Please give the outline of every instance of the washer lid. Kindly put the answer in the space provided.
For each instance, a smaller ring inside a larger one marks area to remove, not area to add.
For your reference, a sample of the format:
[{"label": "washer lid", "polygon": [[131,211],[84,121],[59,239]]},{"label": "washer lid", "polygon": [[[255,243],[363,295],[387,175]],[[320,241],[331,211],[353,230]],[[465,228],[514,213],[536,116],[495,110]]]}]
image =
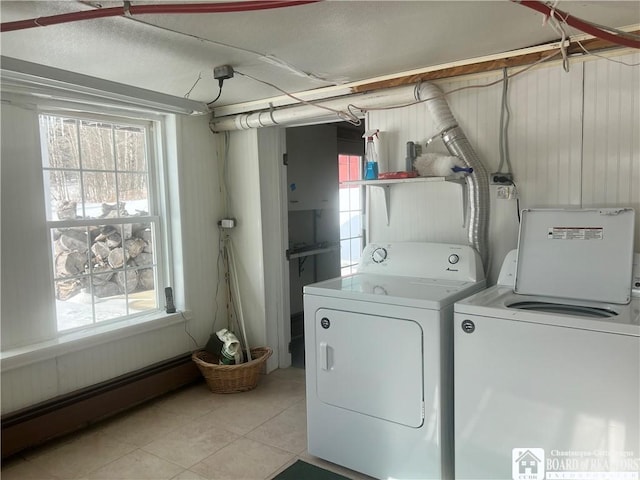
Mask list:
[{"label": "washer lid", "polygon": [[[640,338],[640,298],[634,296],[629,304],[623,305],[604,302],[595,302],[583,300],[573,300],[569,302],[564,299],[560,300],[545,296],[531,296],[515,294],[510,286],[493,286],[455,303],[454,311],[457,319],[461,320],[477,318],[488,318],[504,320],[506,326],[513,322],[519,322],[593,331],[612,334],[629,335]],[[528,310],[513,308],[515,304],[529,301],[554,303],[558,306],[572,306],[577,308],[553,312],[538,310]],[[599,318],[583,315],[577,310],[581,307],[599,308],[616,314],[606,318]]]},{"label": "washer lid", "polygon": [[577,299],[624,304],[630,302],[635,212],[630,208],[595,208],[575,210],[551,209],[525,209],[522,213],[519,237],[515,286],[514,293],[530,295],[544,295],[558,298]]}]

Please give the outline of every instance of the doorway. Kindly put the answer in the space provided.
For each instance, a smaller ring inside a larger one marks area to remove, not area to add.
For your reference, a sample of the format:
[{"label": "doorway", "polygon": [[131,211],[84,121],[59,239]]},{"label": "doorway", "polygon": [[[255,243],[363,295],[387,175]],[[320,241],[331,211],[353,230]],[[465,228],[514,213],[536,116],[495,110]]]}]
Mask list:
[{"label": "doorway", "polygon": [[[290,347],[292,366],[304,369],[304,320],[303,289],[305,285],[336,277],[352,271],[364,243],[362,215],[362,187],[340,188],[340,181],[361,178],[362,158],[364,154],[363,126],[357,127],[347,123],[338,123],[286,128],[288,240],[287,258],[289,265],[289,290],[291,321],[291,338]],[[345,171],[345,160],[348,165]]]}]

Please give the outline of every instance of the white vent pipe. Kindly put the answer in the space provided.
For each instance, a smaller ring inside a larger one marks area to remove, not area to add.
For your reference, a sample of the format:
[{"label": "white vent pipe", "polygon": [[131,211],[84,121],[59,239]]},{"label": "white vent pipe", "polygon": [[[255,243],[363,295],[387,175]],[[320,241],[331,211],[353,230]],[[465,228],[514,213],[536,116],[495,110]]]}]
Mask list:
[{"label": "white vent pipe", "polygon": [[[352,104],[364,109],[391,106],[401,104],[409,104],[415,101],[414,96],[414,86],[403,86],[394,88],[355,95],[348,95],[331,99],[317,100],[318,104],[334,111],[326,110],[316,106],[307,104],[300,104],[283,107],[216,118],[215,115],[210,122],[210,127],[215,132],[250,129],[278,125],[294,125],[307,124],[314,121],[319,123],[340,120],[335,111],[344,111]],[[354,111],[358,115],[360,111]]]},{"label": "white vent pipe", "polygon": [[488,231],[490,204],[489,181],[487,172],[453,115],[440,88],[432,84],[425,83],[415,86],[415,100],[425,100],[436,127],[450,153],[459,158],[474,171],[468,176],[468,202],[469,214],[468,237],[470,244],[477,250],[481,257],[486,272],[488,268],[489,253],[488,246]]}]

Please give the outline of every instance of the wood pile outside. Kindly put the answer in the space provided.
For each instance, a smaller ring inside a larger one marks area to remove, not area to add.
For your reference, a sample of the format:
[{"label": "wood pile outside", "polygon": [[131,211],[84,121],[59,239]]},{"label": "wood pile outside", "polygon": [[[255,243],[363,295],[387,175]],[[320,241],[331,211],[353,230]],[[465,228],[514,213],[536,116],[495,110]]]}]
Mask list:
[{"label": "wood pile outside", "polygon": [[[102,298],[153,289],[155,275],[151,225],[147,223],[125,223],[118,225],[88,226],[53,229],[54,249],[54,274],[56,278],[56,298],[60,300],[68,300],[82,291]],[[103,215],[99,218],[124,218],[128,220],[136,216],[146,215],[146,211],[135,215],[128,215],[122,203],[119,213],[114,205],[103,204]],[[75,205],[71,204],[65,211],[65,220],[74,218],[69,212],[75,212]],[[63,277],[74,277],[66,280]]]}]

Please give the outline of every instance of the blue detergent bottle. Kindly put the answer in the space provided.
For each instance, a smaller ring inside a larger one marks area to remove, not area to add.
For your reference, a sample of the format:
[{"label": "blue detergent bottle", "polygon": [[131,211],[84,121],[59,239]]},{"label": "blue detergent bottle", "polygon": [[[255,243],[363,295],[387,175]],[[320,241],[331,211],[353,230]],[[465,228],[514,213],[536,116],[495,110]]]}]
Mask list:
[{"label": "blue detergent bottle", "polygon": [[378,166],[377,155],[374,142],[374,136],[378,136],[378,129],[374,130],[371,130],[365,133],[367,140],[365,154],[365,158],[366,162],[365,165],[364,180],[376,180],[378,177]]}]

